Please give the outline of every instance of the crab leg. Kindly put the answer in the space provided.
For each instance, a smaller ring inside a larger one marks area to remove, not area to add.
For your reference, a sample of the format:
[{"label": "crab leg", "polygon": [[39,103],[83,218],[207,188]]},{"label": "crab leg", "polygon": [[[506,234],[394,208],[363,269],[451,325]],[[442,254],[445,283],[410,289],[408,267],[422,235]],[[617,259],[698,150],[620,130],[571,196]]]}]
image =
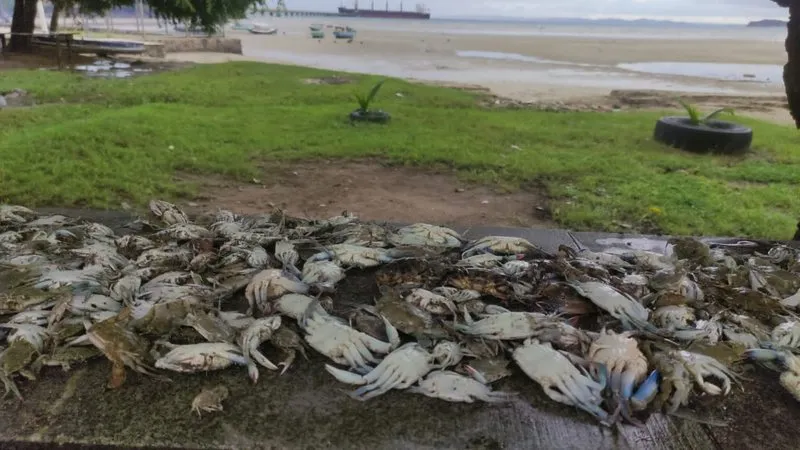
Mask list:
[{"label": "crab leg", "polygon": [[360,400],[367,400],[383,394],[394,388],[407,384],[413,384],[416,380],[409,381],[406,377],[405,380],[402,371],[398,370],[395,370],[387,375],[387,381],[381,384],[379,380],[374,383],[361,387],[351,393],[351,396]]},{"label": "crab leg", "polygon": [[[730,391],[731,387],[730,379],[729,378],[730,372],[725,371],[713,366],[709,366],[695,372],[695,380],[705,391],[712,395],[718,395],[724,392],[726,394]],[[704,380],[704,377],[709,375],[722,379],[722,388],[715,385]]]},{"label": "crab leg", "polygon": [[18,388],[14,382],[11,378],[7,376],[0,370],[0,381],[2,381],[4,385],[5,391],[5,396],[13,392],[16,397],[21,401],[23,398]]},{"label": "crab leg", "polygon": [[287,356],[284,361],[278,363],[277,366],[284,366],[280,373],[282,376],[288,369],[294,361],[296,357],[296,352],[292,349],[286,350]]},{"label": "crab leg", "polygon": [[608,418],[608,413],[601,408],[597,404],[592,402],[595,398],[591,391],[585,386],[577,383],[573,379],[569,378],[568,379],[555,381],[553,385],[544,389],[546,395],[553,400],[562,403],[576,406],[580,409],[585,411],[602,420]]},{"label": "crab leg", "polygon": [[[350,366],[359,367],[368,366],[367,362],[364,357],[352,343],[349,343],[344,346],[343,355],[345,359]],[[367,357],[372,362],[376,362],[373,357]]]},{"label": "crab leg", "polygon": [[276,370],[279,368],[267,358],[257,349],[253,351],[252,350],[250,355],[257,363],[268,369],[272,370]]}]

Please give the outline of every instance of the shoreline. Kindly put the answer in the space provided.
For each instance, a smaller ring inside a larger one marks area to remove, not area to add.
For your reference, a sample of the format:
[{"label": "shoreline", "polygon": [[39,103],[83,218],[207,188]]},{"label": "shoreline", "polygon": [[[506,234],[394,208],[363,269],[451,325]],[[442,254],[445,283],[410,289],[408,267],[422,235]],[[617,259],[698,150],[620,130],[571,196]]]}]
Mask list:
[{"label": "shoreline", "polygon": [[[481,24],[338,18],[277,18],[265,17],[248,20],[278,28],[278,35],[255,35],[239,30],[227,30],[224,36],[241,40],[243,55],[199,52],[166,54],[166,61],[214,63],[246,60],[393,77],[430,84],[454,86],[481,86],[497,96],[523,103],[552,102],[605,104],[611,91],[663,92],[665,98],[680,95],[715,97],[716,105],[724,98],[737,99],[749,97],[771,97],[770,103],[780,103],[785,96],[782,80],[782,67],[786,58],[783,42],[786,30],[740,29],[685,29],[626,27],[529,26],[487,23]],[[354,41],[334,40],[328,27],[324,40],[310,38],[308,25],[318,23],[353,26],[359,31]],[[754,116],[784,124],[792,123],[787,111],[777,108]],[[178,38],[186,33],[152,34],[159,30],[155,20],[148,20],[145,39]],[[114,19],[116,29],[135,29],[132,19]],[[115,36],[111,33],[92,32],[89,36]],[[100,26],[102,22],[94,21],[90,26]],[[138,35],[124,34],[128,39]]]}]

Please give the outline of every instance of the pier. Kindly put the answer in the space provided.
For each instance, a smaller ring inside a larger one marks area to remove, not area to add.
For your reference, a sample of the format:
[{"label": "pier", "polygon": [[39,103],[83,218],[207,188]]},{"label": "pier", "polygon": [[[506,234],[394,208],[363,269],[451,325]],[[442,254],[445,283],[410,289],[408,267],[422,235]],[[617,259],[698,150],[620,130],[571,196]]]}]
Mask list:
[{"label": "pier", "polygon": [[280,17],[282,16],[285,17],[341,17],[339,13],[335,12],[308,11],[283,11],[281,12],[271,12],[267,13],[271,16]]}]

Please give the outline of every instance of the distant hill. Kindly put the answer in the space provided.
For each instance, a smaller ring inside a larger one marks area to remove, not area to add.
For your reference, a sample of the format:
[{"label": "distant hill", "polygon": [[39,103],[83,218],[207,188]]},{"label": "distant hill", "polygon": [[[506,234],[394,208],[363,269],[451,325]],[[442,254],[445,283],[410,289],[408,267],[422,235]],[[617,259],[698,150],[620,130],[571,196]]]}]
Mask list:
[{"label": "distant hill", "polygon": [[747,27],[785,27],[788,23],[785,21],[779,20],[765,19],[767,20],[752,21],[747,24]]}]

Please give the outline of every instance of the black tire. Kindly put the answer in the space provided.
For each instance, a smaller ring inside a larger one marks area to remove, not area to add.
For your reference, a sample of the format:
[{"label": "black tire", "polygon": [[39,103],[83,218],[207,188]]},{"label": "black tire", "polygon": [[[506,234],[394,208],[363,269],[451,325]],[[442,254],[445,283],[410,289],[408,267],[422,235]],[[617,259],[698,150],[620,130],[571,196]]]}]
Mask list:
[{"label": "black tire", "polygon": [[389,122],[391,118],[390,114],[384,111],[379,110],[375,110],[365,111],[359,109],[352,112],[349,117],[351,121],[368,122],[375,123],[384,124]]},{"label": "black tire", "polygon": [[752,142],[753,132],[751,128],[730,122],[717,120],[710,120],[701,125],[693,125],[687,117],[670,116],[661,118],[657,121],[654,132],[654,140],[673,147],[697,153],[717,153],[735,155],[740,155],[748,151]]}]

